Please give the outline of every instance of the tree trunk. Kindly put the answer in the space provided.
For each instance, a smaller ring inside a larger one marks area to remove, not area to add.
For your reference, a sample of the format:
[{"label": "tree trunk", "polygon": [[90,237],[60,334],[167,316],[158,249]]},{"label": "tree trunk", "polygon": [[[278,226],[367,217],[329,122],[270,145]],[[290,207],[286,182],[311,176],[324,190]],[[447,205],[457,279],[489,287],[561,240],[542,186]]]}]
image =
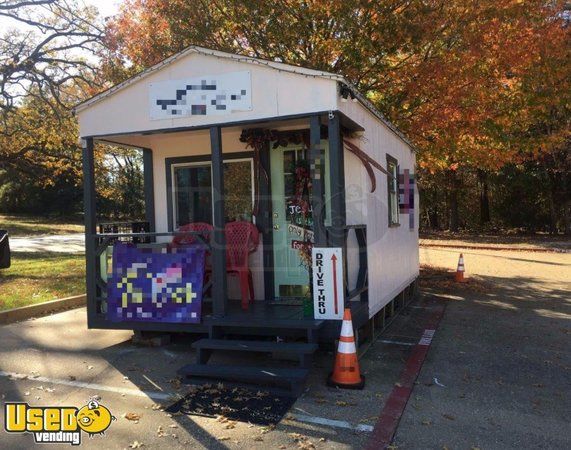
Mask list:
[{"label": "tree trunk", "polygon": [[571,199],[564,204],[563,212],[564,226],[564,234],[568,236],[571,235]]},{"label": "tree trunk", "polygon": [[456,171],[451,170],[448,172],[449,184],[449,230],[453,232],[458,231],[459,227],[459,210],[458,197],[460,186],[460,181],[456,172]]},{"label": "tree trunk", "polygon": [[483,169],[478,169],[478,176],[480,187],[480,224],[484,225],[490,222],[490,207],[488,187],[488,181],[487,174]]}]

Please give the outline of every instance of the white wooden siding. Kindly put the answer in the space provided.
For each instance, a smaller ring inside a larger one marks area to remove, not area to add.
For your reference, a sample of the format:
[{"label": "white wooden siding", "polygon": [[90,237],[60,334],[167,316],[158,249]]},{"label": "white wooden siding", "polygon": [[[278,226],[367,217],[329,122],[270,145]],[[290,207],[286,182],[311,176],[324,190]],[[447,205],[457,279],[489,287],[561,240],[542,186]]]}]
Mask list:
[{"label": "white wooden siding", "polygon": [[[193,53],[171,63],[90,106],[78,111],[81,136],[102,135],[191,126],[199,126],[236,121],[260,119],[331,110],[335,108],[337,93],[336,81],[329,79],[296,74],[264,66]],[[249,70],[252,75],[252,111],[238,111],[227,115],[215,116],[194,116],[160,120],[151,120],[149,108],[149,84],[167,80],[176,80],[194,77],[240,71]]]},{"label": "white wooden siding", "polygon": [[[367,227],[367,244],[369,279],[369,315],[372,316],[388,303],[419,275],[418,230],[418,191],[415,184],[415,229],[411,231],[409,225],[408,214],[400,214],[400,227],[388,227],[387,184],[386,175],[373,168],[377,183],[376,192],[370,193],[371,185],[368,175],[358,158],[346,151],[345,156],[345,170],[347,209],[347,223],[351,225],[365,223]],[[389,154],[398,160],[399,170],[408,169],[415,173],[415,154],[406,143],[361,104],[350,102],[338,102],[338,109],[365,129],[360,137],[350,140],[386,168],[386,155]],[[353,287],[357,277],[358,264],[350,249],[357,244],[350,241],[348,265],[349,288]]]}]

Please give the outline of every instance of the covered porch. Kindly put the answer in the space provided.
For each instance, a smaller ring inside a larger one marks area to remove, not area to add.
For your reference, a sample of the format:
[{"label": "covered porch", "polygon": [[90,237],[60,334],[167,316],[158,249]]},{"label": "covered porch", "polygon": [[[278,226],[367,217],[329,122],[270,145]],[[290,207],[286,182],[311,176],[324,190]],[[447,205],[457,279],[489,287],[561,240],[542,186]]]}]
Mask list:
[{"label": "covered porch", "polygon": [[[341,300],[354,311],[355,327],[368,321],[366,231],[366,225],[347,225],[345,189],[343,136],[363,129],[338,111],[328,111],[294,116],[141,132],[87,136],[83,138],[84,193],[86,228],[88,323],[91,328],[115,328],[152,331],[216,333],[217,327],[257,327],[257,333],[264,334],[264,330],[289,330],[290,334],[304,334],[314,342],[319,332],[333,337],[338,333],[339,323],[318,321],[305,311],[301,297],[309,295],[309,279],[301,291],[297,288],[303,284],[287,273],[292,271],[276,254],[300,241],[289,236],[284,228],[291,230],[292,221],[284,211],[286,192],[276,184],[278,178],[285,178],[282,159],[277,166],[272,159],[275,141],[286,140],[282,147],[304,155],[308,163],[311,187],[311,222],[309,227],[312,235],[306,240],[317,247],[342,247],[345,254],[343,272],[346,288]],[[211,275],[202,288],[201,317],[197,323],[171,322],[147,320],[110,320],[108,312],[108,283],[114,257],[109,249],[117,240],[131,242],[135,247],[149,249],[153,253],[167,254],[174,237],[183,235],[194,237],[207,247]],[[94,145],[98,143],[131,146],[143,150],[146,225],[128,232],[99,227],[95,198]],[[237,219],[228,213],[228,187],[233,188],[227,171],[231,161],[251,166],[252,215],[242,214],[239,220],[252,222],[260,233],[259,247],[249,256],[256,300],[246,310],[235,296],[235,281],[227,276],[227,246],[225,228],[229,221]],[[177,177],[183,169],[185,176],[197,176],[196,167],[202,167],[205,174],[209,173],[211,186],[206,195],[211,212],[199,207],[183,209],[177,191]],[[207,238],[195,231],[180,231],[180,227],[188,223],[206,221],[211,214],[211,230]],[[236,145],[237,138],[246,135],[268,136],[263,139],[251,139],[240,146]],[[175,140],[182,149],[174,153],[167,149]],[[286,141],[295,135],[297,144]],[[295,281],[287,285],[287,276]]]}]

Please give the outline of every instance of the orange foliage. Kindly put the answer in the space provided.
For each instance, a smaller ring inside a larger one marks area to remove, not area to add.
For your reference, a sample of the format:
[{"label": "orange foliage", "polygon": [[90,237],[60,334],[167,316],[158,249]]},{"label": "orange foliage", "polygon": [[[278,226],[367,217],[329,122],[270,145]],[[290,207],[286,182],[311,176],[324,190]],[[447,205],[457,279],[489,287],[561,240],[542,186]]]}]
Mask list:
[{"label": "orange foliage", "polygon": [[107,26],[107,41],[110,51],[105,59],[108,76],[115,82],[192,44],[341,73],[354,83],[394,122],[410,137],[420,150],[419,160],[421,167],[433,171],[462,166],[497,169],[506,163],[556,148],[569,137],[570,71],[569,28],[562,17],[566,1],[522,0],[391,0],[384,1],[338,0],[204,0],[189,2],[182,0],[126,0],[119,16]]}]

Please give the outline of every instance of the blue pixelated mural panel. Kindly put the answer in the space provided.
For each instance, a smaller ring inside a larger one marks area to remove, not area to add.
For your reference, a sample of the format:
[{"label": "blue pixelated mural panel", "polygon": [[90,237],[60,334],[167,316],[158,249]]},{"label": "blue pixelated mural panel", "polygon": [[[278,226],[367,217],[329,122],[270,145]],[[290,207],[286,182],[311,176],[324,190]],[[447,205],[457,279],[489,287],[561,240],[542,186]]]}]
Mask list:
[{"label": "blue pixelated mural panel", "polygon": [[178,248],[169,253],[159,253],[154,249],[138,248],[131,244],[116,242],[113,248],[113,262],[112,275],[108,283],[108,301],[107,316],[109,320],[117,322],[124,321],[139,321],[173,323],[200,323],[204,270],[205,249],[195,247]]}]

